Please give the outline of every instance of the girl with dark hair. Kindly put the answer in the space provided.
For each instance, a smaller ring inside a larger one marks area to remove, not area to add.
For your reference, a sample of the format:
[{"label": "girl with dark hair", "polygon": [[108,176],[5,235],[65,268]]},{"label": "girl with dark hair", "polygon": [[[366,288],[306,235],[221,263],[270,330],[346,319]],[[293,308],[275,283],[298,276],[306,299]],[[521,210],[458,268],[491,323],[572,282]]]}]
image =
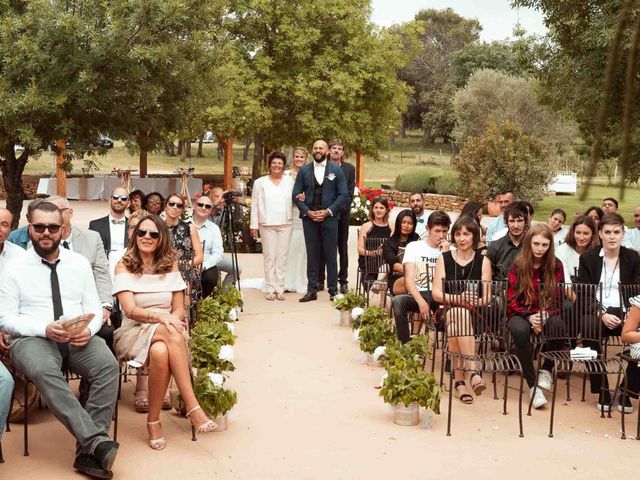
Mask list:
[{"label": "girl with dark hair", "polygon": [[483,204],[476,202],[468,202],[463,208],[460,214],[460,217],[467,216],[473,218],[477,222],[480,227],[481,231],[481,235],[479,247],[486,249],[485,243],[486,241],[486,228],[482,226],[481,221],[483,217]]},{"label": "girl with dark hair", "polygon": [[562,227],[566,221],[567,216],[565,211],[559,208],[552,211],[547,224],[550,228],[554,235],[555,243],[556,247],[563,243],[568,232],[562,228]]},{"label": "girl with dark hair", "polygon": [[556,248],[556,257],[562,262],[564,273],[566,283],[572,283],[572,276],[577,276],[580,255],[592,247],[599,245],[599,238],[595,224],[591,218],[585,215],[581,215],[574,220],[570,229],[565,238],[565,242]]},{"label": "girl with dark hair", "polygon": [[129,202],[130,200],[129,209],[129,213],[132,214],[139,210],[142,210],[142,206],[145,195],[141,190],[137,189],[129,193]]},{"label": "girl with dark hair", "polygon": [[[377,250],[366,250],[366,239],[388,239],[391,235],[391,229],[388,221],[390,210],[388,202],[385,197],[375,197],[370,207],[369,217],[369,221],[364,223],[360,228],[358,240],[359,267],[364,273],[366,260],[365,257],[374,256],[380,256],[382,253],[382,242]],[[362,276],[363,285],[368,288],[370,282],[377,279],[379,272],[367,272],[367,274]]]},{"label": "girl with dark hair", "polygon": [[[433,280],[433,289],[432,293],[434,302],[460,305],[448,310],[445,319],[447,326],[447,331],[469,331],[471,323],[471,311],[463,306],[464,299],[467,294],[461,291],[450,291],[446,289],[443,280],[480,280],[490,282],[492,275],[490,262],[478,249],[481,233],[480,227],[476,220],[470,216],[461,216],[456,221],[451,230],[451,237],[456,247],[454,251],[443,252],[436,262]],[[462,403],[469,404],[473,402],[473,397],[467,389],[462,368],[462,360],[455,359],[453,369],[455,393]],[[475,355],[475,341],[473,336],[451,336],[448,340],[448,347],[449,351],[465,355]],[[486,389],[486,385],[478,371],[471,374],[470,385],[476,396]],[[479,301],[478,305],[487,304],[490,297],[490,291],[475,292],[483,296]]]},{"label": "girl with dark hair", "polygon": [[400,212],[397,216],[393,233],[390,237],[383,245],[383,254],[385,261],[389,266],[389,272],[387,285],[394,295],[406,294],[407,292],[404,280],[404,266],[402,262],[404,255],[406,245],[411,242],[419,239],[419,235],[415,232],[416,224],[415,214],[409,208]]},{"label": "girl with dark hair", "polygon": [[599,229],[600,222],[604,214],[603,210],[599,207],[595,206],[592,206],[587,209],[584,214],[593,220],[595,224],[596,230],[600,230]]},{"label": "girl with dark hair", "polygon": [[[564,281],[564,273],[562,263],[556,259],[553,233],[547,225],[539,224],[528,229],[522,242],[522,247],[509,272],[507,293],[508,311],[508,325],[531,395],[535,395],[533,399],[533,408],[542,408],[547,402],[541,389],[549,390],[551,386],[551,372],[553,365],[549,359],[545,361],[539,373],[538,388],[534,389],[535,381],[535,373],[530,339],[532,332],[537,335],[541,333],[540,314],[541,310],[560,309],[552,303],[555,296],[555,285]],[[542,349],[559,350],[563,344],[556,340],[545,345]],[[562,321],[558,315],[552,315],[546,320],[550,323]],[[539,298],[539,286],[541,282],[546,287]]]},{"label": "girl with dark hair", "polygon": [[179,272],[176,254],[172,246],[169,230],[157,215],[149,215],[140,220],[129,240],[127,252],[116,267],[114,282],[114,293],[117,297],[124,315],[122,325],[114,334],[114,345],[118,359],[123,362],[134,362],[141,366],[149,367],[149,381],[147,429],[151,448],[158,451],[166,447],[166,442],[161,429],[159,417],[171,375],[175,379],[177,387],[186,406],[188,419],[201,432],[210,432],[216,428],[216,424],[208,418],[198,404],[191,382],[187,349],[184,334],[185,327],[184,292],[186,286]]},{"label": "girl with dark hair", "polygon": [[142,204],[142,208],[152,214],[159,215],[164,208],[164,199],[162,195],[158,192],[151,192],[144,197]]}]

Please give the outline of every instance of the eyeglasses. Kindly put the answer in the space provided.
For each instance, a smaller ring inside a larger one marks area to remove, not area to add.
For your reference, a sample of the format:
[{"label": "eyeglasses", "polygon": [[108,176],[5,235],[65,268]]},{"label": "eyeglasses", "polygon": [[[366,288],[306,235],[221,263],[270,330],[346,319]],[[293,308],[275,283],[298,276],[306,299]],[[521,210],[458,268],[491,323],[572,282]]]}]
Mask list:
[{"label": "eyeglasses", "polygon": [[197,203],[197,206],[201,208],[204,208],[208,210],[212,208],[212,205],[210,204],[201,203]]},{"label": "eyeglasses", "polygon": [[55,234],[59,232],[61,227],[61,225],[57,224],[32,224],[32,226],[35,232],[40,234],[44,233],[45,230],[48,230],[50,233]]},{"label": "eyeglasses", "polygon": [[111,198],[115,201],[119,200],[125,202],[130,198],[126,195],[121,195],[113,194]]},{"label": "eyeglasses", "polygon": [[182,209],[184,205],[181,203],[173,202],[169,202],[166,204],[170,207],[174,207],[180,209]]},{"label": "eyeglasses", "polygon": [[148,234],[152,239],[156,240],[160,237],[160,232],[156,231],[149,231],[140,229],[137,231],[137,235],[139,238],[143,238]]}]

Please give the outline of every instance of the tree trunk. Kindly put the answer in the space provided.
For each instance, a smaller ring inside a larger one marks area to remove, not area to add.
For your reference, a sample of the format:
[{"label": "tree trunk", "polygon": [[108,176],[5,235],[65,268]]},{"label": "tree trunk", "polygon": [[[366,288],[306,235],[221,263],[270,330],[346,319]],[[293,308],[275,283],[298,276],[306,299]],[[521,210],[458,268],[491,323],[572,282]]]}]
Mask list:
[{"label": "tree trunk", "polygon": [[223,160],[224,152],[224,143],[222,139],[218,139],[217,148],[217,159],[220,160],[218,161]]},{"label": "tree trunk", "polygon": [[252,177],[254,180],[262,176],[262,169],[264,154],[264,146],[262,136],[261,134],[256,134],[254,142],[254,153],[253,160]]},{"label": "tree trunk", "polygon": [[430,127],[424,127],[423,132],[423,145],[426,146],[430,145],[432,142],[432,128]]},{"label": "tree trunk", "polygon": [[186,162],[187,152],[188,154],[188,148],[187,141],[185,140],[181,140],[180,142],[181,146],[180,153],[180,162]]},{"label": "tree trunk", "polygon": [[202,158],[204,157],[203,152],[203,143],[204,135],[199,139],[198,143],[197,156],[198,158]]},{"label": "tree trunk", "polygon": [[244,139],[243,160],[243,162],[248,162],[249,156],[250,147],[252,143],[252,139],[251,137],[247,135]]},{"label": "tree trunk", "polygon": [[399,131],[399,135],[402,139],[406,138],[406,130],[405,119],[404,115],[403,115],[400,122]]},{"label": "tree trunk", "polygon": [[177,155],[178,155],[182,156],[183,148],[183,144],[181,140],[178,140]]},{"label": "tree trunk", "polygon": [[186,146],[186,156],[187,158],[191,158],[192,156],[192,142],[189,140],[185,140]]},{"label": "tree trunk", "polygon": [[147,176],[147,164],[148,158],[147,151],[146,149],[142,149],[140,150],[139,159],[139,169],[140,177],[143,178]]},{"label": "tree trunk", "polygon": [[4,145],[3,154],[4,160],[0,162],[0,169],[2,172],[3,185],[7,196],[6,207],[13,215],[11,229],[17,229],[25,196],[22,184],[22,175],[30,153],[25,149],[20,156],[16,158],[14,149],[15,143],[9,142]]}]

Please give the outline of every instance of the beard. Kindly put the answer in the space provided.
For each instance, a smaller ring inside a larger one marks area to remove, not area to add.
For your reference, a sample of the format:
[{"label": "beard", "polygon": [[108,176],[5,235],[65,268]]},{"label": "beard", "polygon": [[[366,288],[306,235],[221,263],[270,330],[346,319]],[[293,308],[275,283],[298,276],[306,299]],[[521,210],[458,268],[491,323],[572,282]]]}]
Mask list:
[{"label": "beard", "polygon": [[117,214],[121,214],[125,212],[126,210],[126,204],[122,206],[119,206],[111,205],[111,208],[113,212]]},{"label": "beard", "polygon": [[314,160],[318,163],[321,163],[326,160],[327,156],[326,154],[315,154],[314,152],[313,156]]},{"label": "beard", "polygon": [[41,239],[38,241],[32,241],[32,245],[36,253],[41,257],[45,257],[53,253],[58,249],[61,239],[61,237],[57,240],[50,237],[49,240],[53,241],[50,247],[45,247],[40,244]]}]

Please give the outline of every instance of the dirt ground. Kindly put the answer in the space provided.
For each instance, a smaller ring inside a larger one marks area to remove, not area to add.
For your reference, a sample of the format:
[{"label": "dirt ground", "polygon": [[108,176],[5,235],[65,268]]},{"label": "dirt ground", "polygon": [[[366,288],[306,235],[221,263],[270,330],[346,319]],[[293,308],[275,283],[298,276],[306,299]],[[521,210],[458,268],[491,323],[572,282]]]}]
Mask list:
[{"label": "dirt ground", "polygon": [[[365,365],[349,328],[339,327],[337,315],[330,305],[326,291],[319,294],[319,301],[300,305],[297,294],[287,294],[286,302],[267,302],[257,290],[245,290],[246,307],[236,326],[236,368],[229,383],[239,393],[228,431],[201,435],[196,443],[191,441],[188,421],[163,411],[162,420],[169,446],[162,452],[151,451],[146,442],[145,416],[133,412],[133,384],[125,384],[120,405],[119,435],[120,451],[114,467],[114,478],[191,479],[339,479],[400,477],[404,479],[458,477],[503,479],[524,478],[620,478],[631,473],[640,445],[636,440],[620,440],[620,415],[615,411],[612,419],[601,419],[592,395],[580,403],[581,380],[577,377],[572,380],[572,401],[566,402],[564,388],[559,392],[554,438],[547,438],[550,407],[524,417],[525,438],[517,437],[517,390],[510,390],[509,415],[501,414],[502,401],[493,400],[489,389],[471,405],[463,405],[454,399],[452,437],[445,437],[447,402],[443,401],[442,415],[434,417],[432,430],[394,425],[392,410],[383,403],[375,386],[379,383],[383,369]],[[2,439],[6,463],[0,466],[0,479],[57,479],[80,478],[72,471],[74,440],[46,410],[35,413],[29,428],[31,457],[22,456],[22,425],[16,425]],[[73,202],[78,226],[86,226],[89,219],[106,214],[106,204],[98,202]],[[262,262],[260,256],[240,255],[244,278],[262,277]],[[355,279],[355,230],[351,236],[351,268]],[[637,416],[628,417],[628,430],[633,436]]]}]

